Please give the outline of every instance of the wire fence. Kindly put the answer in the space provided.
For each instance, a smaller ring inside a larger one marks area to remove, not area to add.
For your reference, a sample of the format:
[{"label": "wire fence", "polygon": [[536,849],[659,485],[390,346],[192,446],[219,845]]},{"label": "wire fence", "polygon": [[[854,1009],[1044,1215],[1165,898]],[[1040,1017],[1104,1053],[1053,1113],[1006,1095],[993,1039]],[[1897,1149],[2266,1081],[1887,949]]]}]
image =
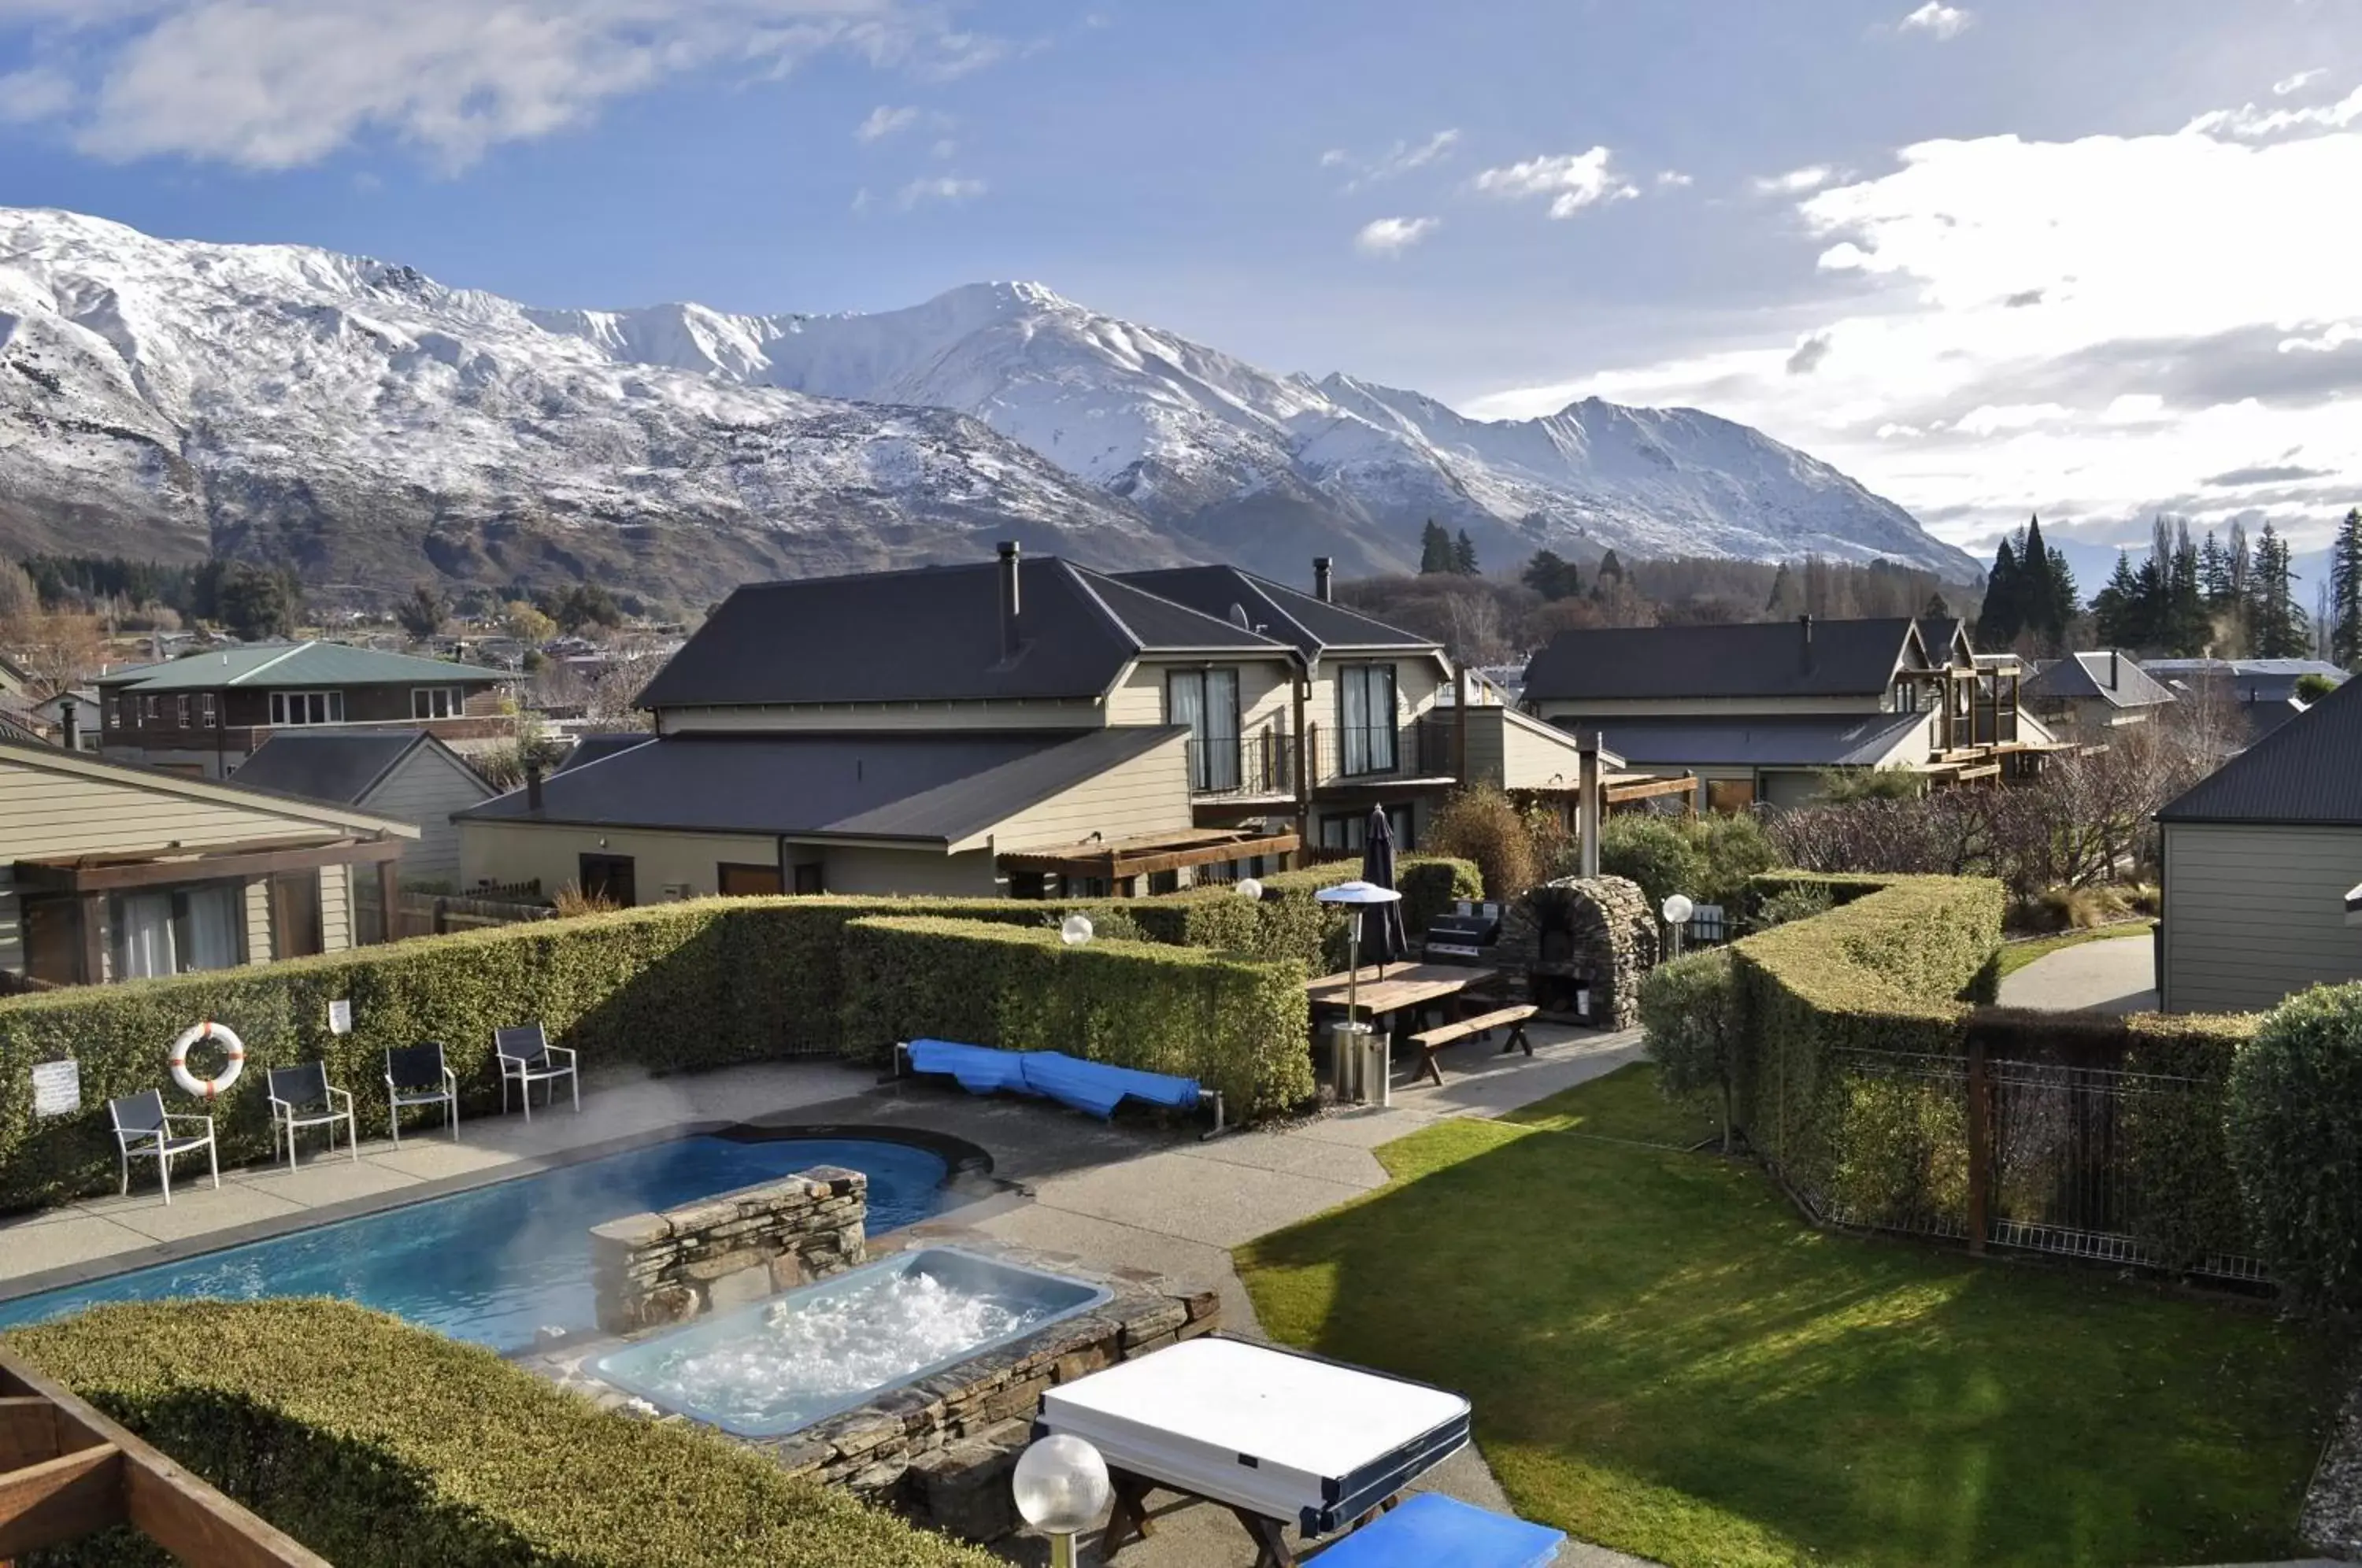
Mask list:
[{"label": "wire fence", "polygon": [[1838,1048],[1828,1055],[1820,1148],[1784,1172],[1805,1206],[1829,1224],[1904,1232],[2242,1282],[2266,1282],[2264,1264],[2246,1252],[2230,1175],[2204,1154],[2223,1115],[2223,1086],[2216,1080],[2040,1062]]}]

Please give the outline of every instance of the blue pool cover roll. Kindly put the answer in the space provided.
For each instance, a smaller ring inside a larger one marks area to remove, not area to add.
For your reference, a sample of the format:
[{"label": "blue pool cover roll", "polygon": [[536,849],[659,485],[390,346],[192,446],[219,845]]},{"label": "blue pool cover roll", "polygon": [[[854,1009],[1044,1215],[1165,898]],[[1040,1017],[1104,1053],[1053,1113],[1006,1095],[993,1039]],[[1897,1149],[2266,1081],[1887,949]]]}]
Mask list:
[{"label": "blue pool cover roll", "polygon": [[1476,1507],[1440,1494],[1425,1493],[1410,1496],[1397,1507],[1323,1551],[1317,1560],[1325,1568],[1428,1568],[1449,1563],[1454,1568],[1536,1568],[1553,1562],[1565,1537],[1562,1531]]},{"label": "blue pool cover roll", "polygon": [[1106,1120],[1126,1097],[1185,1110],[1198,1106],[1200,1097],[1198,1080],[1091,1062],[1056,1052],[1014,1052],[932,1039],[919,1039],[908,1043],[909,1059],[915,1072],[949,1074],[973,1094],[1006,1091],[1044,1097]]}]

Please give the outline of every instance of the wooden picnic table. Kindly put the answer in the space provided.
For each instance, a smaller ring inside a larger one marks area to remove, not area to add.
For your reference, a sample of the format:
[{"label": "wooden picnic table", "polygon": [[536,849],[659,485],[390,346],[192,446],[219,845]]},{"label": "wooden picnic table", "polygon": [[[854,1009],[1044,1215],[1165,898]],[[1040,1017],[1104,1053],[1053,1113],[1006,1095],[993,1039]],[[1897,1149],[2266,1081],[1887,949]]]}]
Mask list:
[{"label": "wooden picnic table", "polygon": [[[1375,1020],[1418,1008],[1461,993],[1496,978],[1497,971],[1489,968],[1435,964],[1392,963],[1384,966],[1365,966],[1360,970],[1354,1002],[1357,1010]],[[1355,972],[1340,972],[1308,981],[1306,993],[1315,1006],[1345,1008]]]}]

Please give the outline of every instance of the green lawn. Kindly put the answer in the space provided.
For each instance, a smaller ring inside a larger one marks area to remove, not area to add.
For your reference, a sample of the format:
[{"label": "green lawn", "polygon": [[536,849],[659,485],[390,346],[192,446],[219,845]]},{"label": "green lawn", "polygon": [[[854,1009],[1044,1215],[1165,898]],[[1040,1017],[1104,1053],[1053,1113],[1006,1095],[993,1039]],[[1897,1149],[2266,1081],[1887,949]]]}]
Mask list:
[{"label": "green lawn", "polygon": [[2005,943],[2001,949],[1999,974],[2004,977],[2055,951],[2093,941],[2151,936],[2156,922],[2144,920],[2120,922],[2103,927],[2079,930],[2036,939]]},{"label": "green lawn", "polygon": [[1242,1249],[1239,1261],[1264,1327],[1281,1341],[1460,1389],[1474,1401],[1478,1441],[1522,1514],[1671,1564],[2180,1564],[2292,1554],[2295,1514],[2338,1386],[2326,1342],[2254,1310],[2215,1306],[2092,1274],[1971,1262],[1938,1250],[1813,1231],[1752,1167],[1677,1149],[1709,1132],[1704,1120],[1666,1108],[1641,1066],[1533,1106],[1512,1123],[1451,1121],[1379,1150],[1395,1182],[1345,1208]]}]

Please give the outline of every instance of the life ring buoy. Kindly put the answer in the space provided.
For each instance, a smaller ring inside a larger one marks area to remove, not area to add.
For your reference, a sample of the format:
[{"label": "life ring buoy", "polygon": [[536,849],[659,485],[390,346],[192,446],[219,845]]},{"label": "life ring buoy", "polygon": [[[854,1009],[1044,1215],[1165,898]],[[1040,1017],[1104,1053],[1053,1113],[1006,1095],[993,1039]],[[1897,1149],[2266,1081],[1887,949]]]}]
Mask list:
[{"label": "life ring buoy", "polygon": [[[226,1026],[209,1020],[187,1029],[172,1042],[168,1061],[174,1083],[184,1092],[212,1100],[229,1088],[242,1073],[246,1050],[239,1036]],[[192,1045],[206,1038],[219,1043],[226,1056],[222,1071],[212,1079],[199,1079],[187,1068],[187,1057]]]}]

